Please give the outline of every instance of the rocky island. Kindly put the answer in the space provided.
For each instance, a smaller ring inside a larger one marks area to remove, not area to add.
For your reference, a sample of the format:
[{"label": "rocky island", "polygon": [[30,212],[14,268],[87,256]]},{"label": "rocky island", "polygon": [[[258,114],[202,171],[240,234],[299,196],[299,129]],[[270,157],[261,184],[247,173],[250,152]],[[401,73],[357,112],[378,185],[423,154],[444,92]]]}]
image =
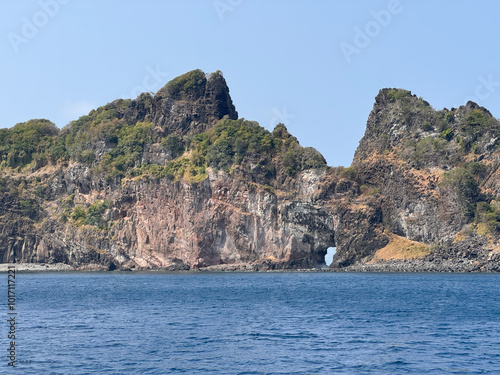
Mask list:
[{"label": "rocky island", "polygon": [[149,269],[180,270],[248,270],[319,269],[324,267],[327,248],[337,247],[330,270],[500,272],[500,122],[486,109],[471,102],[457,108],[435,110],[424,100],[403,89],[381,89],[377,96],[351,167],[329,167],[321,154],[312,147],[303,147],[282,123],[269,131],[252,121],[239,119],[223,75],[195,70],[172,80],[154,95],[144,93],[134,100],[117,100],[94,110],[60,130],[48,120],[31,120],[0,131],[0,262],[39,265],[58,265],[80,270]]}]

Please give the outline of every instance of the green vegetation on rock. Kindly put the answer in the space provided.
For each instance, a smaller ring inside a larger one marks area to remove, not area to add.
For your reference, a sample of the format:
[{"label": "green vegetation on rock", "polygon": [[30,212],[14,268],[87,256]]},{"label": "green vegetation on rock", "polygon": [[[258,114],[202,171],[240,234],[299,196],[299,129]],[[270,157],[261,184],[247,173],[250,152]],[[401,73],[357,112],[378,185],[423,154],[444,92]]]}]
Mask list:
[{"label": "green vegetation on rock", "polygon": [[161,142],[162,145],[170,155],[174,158],[176,158],[183,154],[185,147],[183,143],[182,138],[177,135],[178,134],[173,133],[164,138]]},{"label": "green vegetation on rock", "polygon": [[475,215],[475,221],[478,223],[484,223],[487,227],[490,232],[496,233],[500,233],[500,207],[496,204],[492,204],[485,202],[479,202],[477,205]]},{"label": "green vegetation on rock", "polygon": [[2,166],[11,168],[22,167],[33,162],[36,169],[44,165],[50,161],[56,160],[64,155],[64,147],[60,142],[58,138],[59,130],[53,123],[47,120],[42,119],[40,120],[31,120],[24,123],[20,123],[9,129],[0,129],[0,158]]},{"label": "green vegetation on rock", "polygon": [[400,100],[406,97],[411,96],[411,92],[406,90],[400,89],[392,89],[387,92],[387,96],[393,100],[394,101]]},{"label": "green vegetation on rock", "polygon": [[205,75],[200,69],[191,71],[173,79],[163,89],[167,94],[173,98],[178,98],[184,95],[194,94],[198,92],[203,86],[206,81]]},{"label": "green vegetation on rock", "polygon": [[450,141],[452,139],[453,135],[453,129],[451,128],[446,128],[441,132],[440,137],[446,140],[446,141]]},{"label": "green vegetation on rock", "polygon": [[[97,201],[92,204],[86,209],[79,205],[75,206],[71,215],[72,222],[78,225],[89,225],[98,227],[100,229],[106,229],[108,224],[103,216],[106,210],[111,206],[109,202],[105,201]],[[61,220],[65,222],[65,219]]]},{"label": "green vegetation on rock", "polygon": [[[485,252],[498,246],[500,230],[499,155],[500,124],[487,110],[473,103],[450,110],[435,111],[428,103],[405,90],[383,89],[376,98],[375,108],[369,116],[367,130],[351,167],[328,168],[322,155],[315,148],[301,146],[282,123],[269,131],[252,121],[238,119],[223,78],[218,71],[211,76],[195,70],[173,80],[155,95],[141,94],[136,100],[118,100],[96,109],[60,130],[48,120],[33,120],[0,131],[0,219],[3,228],[4,258],[10,261],[68,262],[128,266],[134,262],[141,266],[155,267],[171,260],[182,267],[201,267],[220,264],[231,265],[235,258],[256,265],[263,261],[274,267],[313,267],[322,261],[322,251],[334,243],[338,250],[335,263],[339,266],[365,262],[377,254],[388,259],[407,259],[432,255],[432,259],[470,253],[470,268],[481,256],[487,266],[490,258]],[[236,253],[224,259],[222,247],[229,243],[235,244]],[[395,237],[394,233],[405,235],[418,243]],[[274,256],[285,253],[290,261]]]},{"label": "green vegetation on rock", "polygon": [[458,167],[451,170],[443,175],[440,184],[440,188],[447,193],[454,193],[457,199],[456,204],[462,206],[465,212],[468,217],[473,217],[476,203],[479,195],[478,185],[476,180],[470,171],[465,168]]},{"label": "green vegetation on rock", "polygon": [[[162,145],[175,159],[162,166],[152,164],[148,164],[137,167],[132,172],[133,178],[138,176],[173,179],[185,178],[198,181],[205,177],[207,168],[229,172],[235,166],[249,169],[251,165],[258,165],[261,174],[273,176],[278,169],[291,176],[305,169],[313,169],[326,167],[326,162],[320,153],[312,147],[301,148],[296,139],[289,134],[284,125],[279,124],[272,133],[261,127],[255,122],[242,119],[234,120],[225,118],[206,131],[190,137],[186,146],[180,137],[174,134],[169,135],[161,141]],[[186,149],[187,155],[180,157]]]},{"label": "green vegetation on rock", "polygon": [[134,126],[123,126],[117,133],[117,143],[115,147],[104,156],[109,155],[102,161],[105,165],[112,166],[115,171],[124,172],[140,163],[140,159],[145,145],[152,142],[151,123],[139,122]]},{"label": "green vegetation on rock", "polygon": [[36,201],[29,199],[24,200],[20,201],[21,214],[34,220],[36,216],[38,211],[37,205]]}]

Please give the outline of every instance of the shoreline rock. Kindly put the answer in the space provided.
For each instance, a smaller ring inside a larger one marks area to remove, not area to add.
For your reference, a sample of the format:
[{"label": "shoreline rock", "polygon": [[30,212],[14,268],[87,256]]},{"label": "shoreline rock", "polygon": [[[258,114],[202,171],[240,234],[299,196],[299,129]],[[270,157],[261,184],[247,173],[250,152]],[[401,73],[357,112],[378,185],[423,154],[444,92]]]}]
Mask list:
[{"label": "shoreline rock", "polygon": [[67,264],[61,263],[50,264],[20,263],[4,263],[0,265],[0,272],[7,273],[10,267],[14,267],[16,272],[57,272],[76,271],[75,268]]},{"label": "shoreline rock", "polygon": [[14,266],[16,272],[27,273],[50,272],[128,272],[133,273],[137,272],[146,273],[217,273],[236,272],[261,273],[276,272],[309,273],[333,272],[336,273],[500,273],[500,264],[481,264],[471,261],[458,262],[449,260],[441,262],[435,262],[423,260],[391,260],[391,261],[361,264],[357,264],[341,268],[298,268],[294,269],[284,268],[274,268],[261,264],[250,264],[244,263],[219,265],[204,267],[187,269],[159,268],[119,268],[112,270],[96,265],[87,265],[80,267],[73,267],[64,263],[46,264],[20,263],[10,263],[0,264],[0,273],[6,273],[10,267]]}]

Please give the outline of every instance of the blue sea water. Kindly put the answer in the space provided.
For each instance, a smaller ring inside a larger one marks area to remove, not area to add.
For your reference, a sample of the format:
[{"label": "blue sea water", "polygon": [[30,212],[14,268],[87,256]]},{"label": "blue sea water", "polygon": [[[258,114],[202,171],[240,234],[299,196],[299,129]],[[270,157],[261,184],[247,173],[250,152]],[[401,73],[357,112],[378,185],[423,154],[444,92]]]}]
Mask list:
[{"label": "blue sea water", "polygon": [[[352,274],[318,273],[181,273],[59,273],[17,274],[16,281],[18,322],[16,343],[17,369],[8,368],[6,355],[0,365],[0,373],[41,374],[408,374],[500,374],[500,275],[484,274]],[[1,342],[7,350],[7,326],[4,322]]]}]

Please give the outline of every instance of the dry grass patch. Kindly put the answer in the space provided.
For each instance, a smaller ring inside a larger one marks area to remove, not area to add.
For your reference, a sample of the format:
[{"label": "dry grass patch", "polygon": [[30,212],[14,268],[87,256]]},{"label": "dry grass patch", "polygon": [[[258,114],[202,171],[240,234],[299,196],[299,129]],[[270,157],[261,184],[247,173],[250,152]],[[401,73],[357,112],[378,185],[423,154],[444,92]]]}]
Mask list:
[{"label": "dry grass patch", "polygon": [[476,234],[477,232],[480,236],[484,236],[487,237],[490,233],[488,226],[486,223],[478,223],[475,228]]},{"label": "dry grass patch", "polygon": [[466,236],[463,231],[461,231],[457,233],[454,238],[453,243],[461,242],[465,240],[466,238]]},{"label": "dry grass patch", "polygon": [[275,263],[279,261],[276,257],[272,256],[268,256],[264,258],[267,260],[270,260],[271,262],[275,262]]},{"label": "dry grass patch", "polygon": [[375,255],[375,259],[381,260],[404,259],[412,259],[421,258],[429,254],[430,252],[429,246],[420,242],[412,241],[406,238],[393,234],[392,233],[390,241],[385,247],[377,251]]}]

